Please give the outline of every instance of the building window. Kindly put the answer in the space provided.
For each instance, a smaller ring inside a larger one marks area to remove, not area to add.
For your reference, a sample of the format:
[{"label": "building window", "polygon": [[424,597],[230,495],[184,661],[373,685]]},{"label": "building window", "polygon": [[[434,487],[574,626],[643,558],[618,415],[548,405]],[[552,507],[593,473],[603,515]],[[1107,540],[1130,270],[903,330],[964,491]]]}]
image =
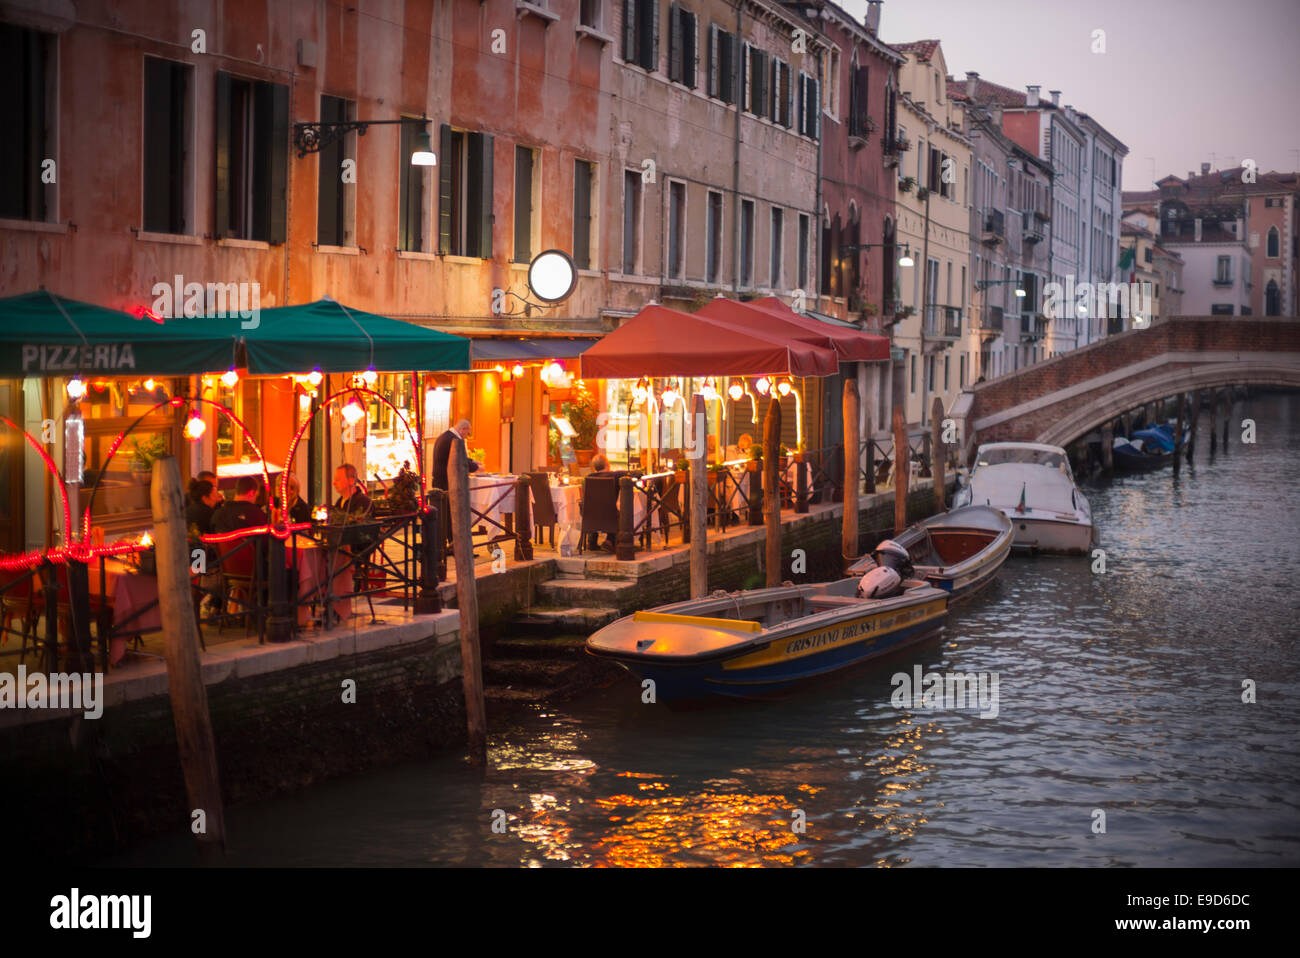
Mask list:
[{"label": "building window", "polygon": [[669,228],[667,273],[670,278],[679,280],[683,277],[684,269],[686,205],[686,183],[673,181],[669,185],[669,200],[668,223]]},{"label": "building window", "polygon": [[515,157],[514,240],[514,262],[519,263],[529,263],[538,250],[538,244],[540,203],[536,197],[538,181],[537,151],[521,146],[516,146]]},{"label": "building window", "polygon": [[1266,256],[1270,258],[1277,258],[1280,254],[1280,235],[1278,230],[1275,226],[1270,228],[1267,235],[1266,248]]},{"label": "building window", "polygon": [[[488,134],[456,130],[445,124],[440,128],[439,251],[445,254],[492,259],[494,156],[494,137]],[[404,130],[415,125],[406,124]]]},{"label": "building window", "polygon": [[189,108],[192,68],[182,63],[146,57],[144,62],[145,70],[143,141],[143,229],[149,232],[183,234],[188,233],[190,200],[190,169],[192,133],[192,112]]},{"label": "building window", "polygon": [[797,128],[801,134],[816,139],[819,134],[819,112],[817,108],[819,101],[819,85],[816,79],[801,72],[799,76],[799,91]]},{"label": "building window", "polygon": [[288,86],[281,84],[249,80],[218,71],[216,78],[215,168],[216,172],[215,232],[218,238],[228,237],[277,243],[284,243],[286,232],[287,163],[289,151]]},{"label": "building window", "polygon": [[1231,271],[1231,260],[1229,256],[1217,256],[1216,275],[1215,282],[1224,284],[1232,282]]},{"label": "building window", "polygon": [[768,53],[746,44],[746,64],[744,88],[746,94],[745,109],[756,116],[765,117],[770,116],[770,79],[768,71]]},{"label": "building window", "polygon": [[966,353],[963,352],[959,358],[959,388],[964,388],[966,381],[967,358]]},{"label": "building window", "polygon": [[945,351],[943,369],[943,387],[946,392],[949,388],[950,372],[950,355]]},{"label": "building window", "polygon": [[632,275],[637,272],[639,256],[640,220],[642,176],[639,171],[626,170],[624,178],[623,251],[623,274]]},{"label": "building window", "polygon": [[[350,133],[322,147],[318,154],[318,182],[317,245],[341,247],[355,245],[355,177],[348,177],[354,182],[344,182],[345,161],[355,158],[355,134]],[[355,118],[355,104],[345,99],[322,95],[320,113],[322,123],[350,121]]]},{"label": "building window", "polygon": [[771,211],[770,283],[770,287],[774,290],[781,288],[781,278],[784,240],[783,231],[783,209],[774,206]]},{"label": "building window", "polygon": [[798,221],[798,235],[797,239],[798,245],[798,289],[808,293],[808,268],[810,219],[807,214],[799,214]]},{"label": "building window", "polygon": [[5,131],[0,147],[0,217],[24,220],[45,221],[55,216],[54,185],[42,183],[43,162],[57,153],[53,133],[56,129],[55,38],[51,35],[0,22],[0,88],[5,92],[0,101],[0,127]]},{"label": "building window", "polygon": [[1211,315],[1234,315],[1234,308],[1233,304],[1212,304],[1211,309]]},{"label": "building window", "polygon": [[723,196],[720,192],[709,191],[707,195],[706,254],[706,281],[711,284],[719,282],[723,237]]},{"label": "building window", "polygon": [[910,392],[915,395],[916,389],[916,355],[910,355]]},{"label": "building window", "polygon": [[728,104],[736,104],[735,80],[737,49],[737,39],[735,35],[722,30],[716,25],[710,25],[708,56],[708,95],[719,99]]},{"label": "building window", "polygon": [[822,77],[827,78],[824,87],[812,102],[816,103],[820,102],[821,109],[834,119],[838,119],[838,114],[839,56],[838,50],[830,49],[822,53]]},{"label": "building window", "polygon": [[793,127],[793,90],[791,82],[791,70],[789,64],[773,57],[771,73],[771,89],[772,107],[771,116],[773,121],[787,128]]},{"label": "building window", "polygon": [[670,31],[669,78],[693,89],[697,86],[697,18],[695,14],[675,3],[670,5]]},{"label": "building window", "polygon": [[603,0],[580,0],[580,24],[595,30],[601,30],[602,24]]},{"label": "building window", "polygon": [[850,100],[848,116],[848,132],[850,136],[866,137],[869,133],[868,122],[868,70],[866,66],[855,63],[851,66]]},{"label": "building window", "polygon": [[740,256],[740,286],[751,286],[753,282],[754,224],[754,211],[755,205],[752,200],[742,200],[741,205],[739,250]]},{"label": "building window", "polygon": [[1278,316],[1281,312],[1280,291],[1276,280],[1270,280],[1266,286],[1265,295],[1265,316]]},{"label": "building window", "polygon": [[595,164],[582,160],[576,160],[574,178],[574,209],[573,213],[574,229],[573,254],[576,268],[589,270],[592,266],[593,210],[592,199],[596,177]]},{"label": "building window", "polygon": [[623,0],[623,44],[622,57],[625,62],[636,64],[649,71],[654,71],[658,65],[659,0]]}]

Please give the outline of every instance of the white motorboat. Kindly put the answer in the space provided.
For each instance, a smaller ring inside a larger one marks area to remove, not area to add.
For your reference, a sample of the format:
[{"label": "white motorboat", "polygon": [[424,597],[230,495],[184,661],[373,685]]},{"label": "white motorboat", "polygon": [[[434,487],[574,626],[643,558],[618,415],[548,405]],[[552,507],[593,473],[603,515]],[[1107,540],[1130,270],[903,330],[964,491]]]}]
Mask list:
[{"label": "white motorboat", "polygon": [[1085,496],[1076,487],[1066,451],[1059,447],[1045,444],[1005,442],[981,445],[968,483],[958,491],[954,499],[954,508],[969,505],[987,505],[1001,510],[1012,523],[1014,530],[1013,548],[1050,553],[1087,554],[1095,540],[1090,506]]}]

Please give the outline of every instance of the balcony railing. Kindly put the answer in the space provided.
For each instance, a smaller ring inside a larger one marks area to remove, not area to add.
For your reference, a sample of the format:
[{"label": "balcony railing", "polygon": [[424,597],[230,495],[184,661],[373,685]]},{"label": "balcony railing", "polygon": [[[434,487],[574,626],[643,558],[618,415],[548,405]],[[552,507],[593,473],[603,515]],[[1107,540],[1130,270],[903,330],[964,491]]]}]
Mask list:
[{"label": "balcony railing", "polygon": [[1232,286],[1234,281],[1231,277],[1216,276],[1213,281],[1213,285],[1217,287],[1228,287]]},{"label": "balcony railing", "polygon": [[972,315],[972,321],[979,332],[992,337],[1002,333],[1004,325],[1004,308],[999,306],[988,306]]},{"label": "balcony railing", "polygon": [[924,332],[927,337],[938,339],[958,339],[961,334],[961,309],[954,307],[932,304],[926,307],[926,313],[924,321]]},{"label": "balcony railing", "polygon": [[986,245],[995,245],[1003,241],[1005,234],[1005,218],[1002,210],[987,210],[984,217],[982,242]]},{"label": "balcony railing", "polygon": [[1023,242],[1028,243],[1038,243],[1045,238],[1044,219],[1037,211],[1023,211],[1022,215],[1023,223]]}]

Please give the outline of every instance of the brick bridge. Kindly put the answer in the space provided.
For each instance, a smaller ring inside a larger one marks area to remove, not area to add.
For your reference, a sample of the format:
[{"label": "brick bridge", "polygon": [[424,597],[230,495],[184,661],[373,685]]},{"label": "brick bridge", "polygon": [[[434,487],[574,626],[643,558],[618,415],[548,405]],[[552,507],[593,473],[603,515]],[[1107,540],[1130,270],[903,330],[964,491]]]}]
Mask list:
[{"label": "brick bridge", "polygon": [[967,463],[979,443],[999,441],[1035,441],[1065,446],[1131,409],[1190,390],[1240,385],[1281,386],[1300,389],[1300,318],[1176,317],[1109,337],[1069,353],[971,387],[960,396],[949,414],[958,421]]}]

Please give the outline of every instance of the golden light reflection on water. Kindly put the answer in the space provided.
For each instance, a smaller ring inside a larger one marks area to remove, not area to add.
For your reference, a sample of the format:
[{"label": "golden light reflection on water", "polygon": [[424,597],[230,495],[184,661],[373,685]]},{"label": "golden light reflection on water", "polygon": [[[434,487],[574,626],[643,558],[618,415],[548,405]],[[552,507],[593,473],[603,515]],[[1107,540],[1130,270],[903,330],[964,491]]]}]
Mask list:
[{"label": "golden light reflection on water", "polygon": [[[922,753],[931,740],[943,734],[943,728],[936,722],[917,723],[914,717],[903,716],[897,723],[897,731],[887,738],[880,754],[864,758],[863,767],[878,774],[875,794],[864,795],[858,804],[859,811],[852,814],[859,829],[880,834],[882,840],[892,846],[909,841],[929,820],[925,810],[930,801],[923,788],[929,784],[934,766],[923,760]],[[875,860],[877,867],[889,867],[908,863],[910,859],[892,854]],[[943,802],[935,802],[935,807],[941,807]]]}]

